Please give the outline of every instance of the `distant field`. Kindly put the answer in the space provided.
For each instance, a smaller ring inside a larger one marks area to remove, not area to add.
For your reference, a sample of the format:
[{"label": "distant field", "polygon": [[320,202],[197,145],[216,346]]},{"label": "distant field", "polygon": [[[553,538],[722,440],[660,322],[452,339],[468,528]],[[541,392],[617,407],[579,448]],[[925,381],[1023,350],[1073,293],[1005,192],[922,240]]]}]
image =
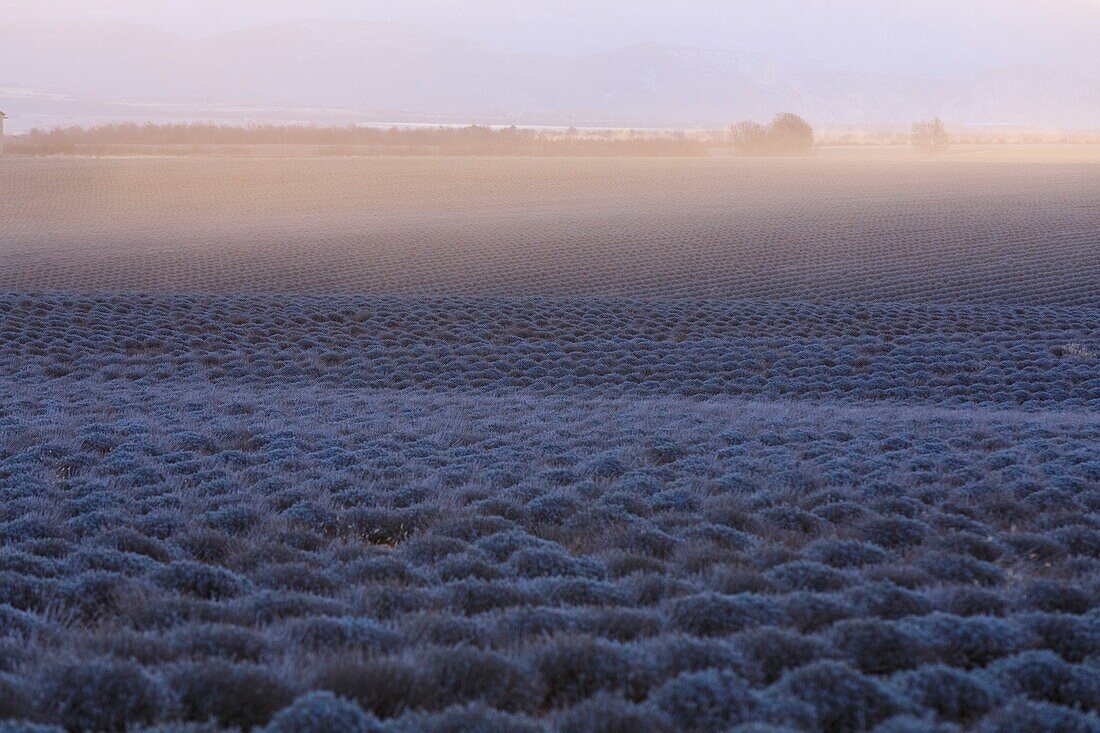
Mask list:
[{"label": "distant field", "polygon": [[15,159],[0,161],[5,190],[0,200],[0,288],[11,291],[35,290],[308,293],[685,297],[1096,305],[1096,284],[1100,278],[1100,167],[1090,163],[1033,165],[976,162],[688,159]]},{"label": "distant field", "polygon": [[497,733],[961,733],[1100,733],[1100,166],[1090,163],[879,160],[585,159],[0,159],[0,717],[61,727],[0,723],[2,733]]}]

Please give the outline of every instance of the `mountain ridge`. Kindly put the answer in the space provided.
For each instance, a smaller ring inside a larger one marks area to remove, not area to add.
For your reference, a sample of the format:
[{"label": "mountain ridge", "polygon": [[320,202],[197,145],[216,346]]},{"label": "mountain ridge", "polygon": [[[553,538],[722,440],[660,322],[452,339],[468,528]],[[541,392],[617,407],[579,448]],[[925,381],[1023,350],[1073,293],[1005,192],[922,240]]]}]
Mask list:
[{"label": "mountain ridge", "polygon": [[901,124],[937,114],[957,123],[1100,129],[1100,80],[1032,65],[993,68],[960,79],[866,72],[838,72],[794,67],[763,54],[737,50],[705,49],[652,42],[631,44],[579,56],[527,54],[498,50],[455,35],[405,23],[312,20],[285,23],[191,39],[137,24],[0,24],[0,101],[12,115],[39,113],[33,96],[4,95],[3,88],[37,89],[94,104],[141,104],[328,109],[390,118],[421,117],[569,124],[583,119],[705,127],[792,110],[819,124]]}]

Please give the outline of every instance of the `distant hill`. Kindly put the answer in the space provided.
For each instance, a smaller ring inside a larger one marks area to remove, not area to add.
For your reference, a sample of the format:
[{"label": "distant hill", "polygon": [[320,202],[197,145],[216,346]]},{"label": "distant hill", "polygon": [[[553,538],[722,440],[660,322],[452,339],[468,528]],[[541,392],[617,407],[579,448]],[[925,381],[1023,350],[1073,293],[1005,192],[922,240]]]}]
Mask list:
[{"label": "distant hill", "polygon": [[793,68],[758,54],[641,44],[578,57],[525,55],[495,50],[457,37],[403,24],[316,21],[272,26],[195,40],[136,25],[0,25],[0,106],[13,115],[142,117],[155,105],[161,116],[191,110],[215,117],[218,110],[248,117],[264,108],[313,120],[321,112],[372,116],[382,120],[491,121],[535,124],[718,125],[746,117],[766,117],[783,110],[796,111],[821,124],[901,124],[936,113],[958,123],[1100,129],[1100,81],[1037,67],[1002,68],[964,79],[840,73]]}]

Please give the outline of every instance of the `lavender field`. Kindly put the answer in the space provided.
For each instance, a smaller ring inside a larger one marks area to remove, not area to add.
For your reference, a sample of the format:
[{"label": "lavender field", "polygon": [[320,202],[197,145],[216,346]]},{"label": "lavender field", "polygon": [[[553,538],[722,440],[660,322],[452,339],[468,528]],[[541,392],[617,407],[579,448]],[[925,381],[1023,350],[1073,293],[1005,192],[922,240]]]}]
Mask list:
[{"label": "lavender field", "polygon": [[0,733],[263,731],[267,733],[543,732],[1100,732],[1100,176],[1096,164],[896,161],[391,159],[356,160],[4,159],[0,223],[0,722]]}]

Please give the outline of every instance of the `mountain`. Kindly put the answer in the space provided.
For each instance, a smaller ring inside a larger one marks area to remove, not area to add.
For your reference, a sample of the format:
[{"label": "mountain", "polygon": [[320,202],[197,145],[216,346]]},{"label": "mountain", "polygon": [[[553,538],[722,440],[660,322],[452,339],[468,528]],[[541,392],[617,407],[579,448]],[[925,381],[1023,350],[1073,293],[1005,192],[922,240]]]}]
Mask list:
[{"label": "mountain", "polygon": [[1100,129],[1100,81],[1081,76],[1061,73],[1042,67],[1022,66],[993,70],[979,75],[955,87],[944,106],[944,114],[955,118],[991,123],[1027,121],[1029,125],[1072,128]]},{"label": "mountain", "polygon": [[1000,68],[963,79],[837,72],[796,68],[759,54],[645,43],[579,56],[530,55],[497,50],[452,35],[409,24],[332,21],[313,21],[270,26],[199,39],[188,39],[144,26],[122,24],[0,25],[0,107],[17,119],[162,118],[183,115],[217,118],[331,119],[401,121],[488,121],[545,124],[712,126],[747,117],[764,118],[780,111],[797,111],[818,124],[904,124],[936,113],[954,122],[1100,129],[1100,81],[1038,67]]},{"label": "mountain", "polygon": [[228,68],[242,71],[249,75],[249,86],[233,101],[422,113],[429,112],[464,115],[489,113],[514,106],[522,99],[527,78],[540,67],[539,62],[519,55],[493,51],[452,36],[398,24],[316,21],[275,26],[213,37],[198,43],[202,51]]}]

